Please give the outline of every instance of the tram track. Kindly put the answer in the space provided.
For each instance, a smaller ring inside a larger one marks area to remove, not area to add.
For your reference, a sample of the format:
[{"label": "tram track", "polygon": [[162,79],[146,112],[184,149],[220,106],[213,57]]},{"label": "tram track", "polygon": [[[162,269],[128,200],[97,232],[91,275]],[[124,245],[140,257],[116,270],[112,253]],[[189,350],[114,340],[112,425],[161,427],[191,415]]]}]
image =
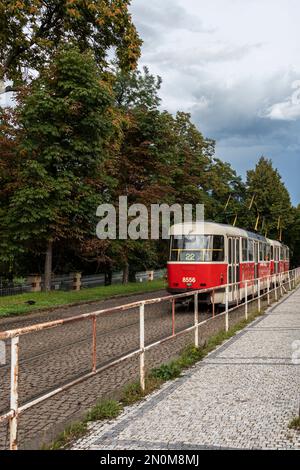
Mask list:
[{"label": "tram track", "polygon": [[[45,356],[55,352],[67,350],[69,348],[77,344],[81,344],[87,342],[91,344],[92,333],[84,333],[80,337],[66,343],[62,344],[61,339],[59,339],[48,349],[35,354],[28,352],[27,358],[25,350],[25,358],[22,350],[28,345],[21,345],[21,352],[19,362],[20,365]],[[134,312],[131,310],[129,315],[136,315],[136,320],[133,321],[124,325],[118,325],[111,328],[106,328],[102,331],[97,333],[97,339],[129,329],[139,325],[138,311]],[[158,319],[169,313],[169,307],[163,314],[160,312],[148,312],[150,317],[151,314],[154,320],[155,314]],[[43,334],[46,338],[52,335],[54,330],[49,329],[44,331]],[[24,336],[22,338],[29,339],[41,333],[39,332]],[[7,364],[3,365],[0,365],[0,370],[10,368],[9,361],[7,360]],[[77,331],[77,326],[68,325],[68,330],[74,328],[75,335]],[[10,357],[9,341],[7,341],[7,347],[8,351],[7,359]],[[105,318],[106,323],[110,323],[109,314]],[[85,320],[85,326],[88,331],[88,320]],[[97,328],[103,328],[103,325],[99,324]],[[43,343],[39,340],[39,347]],[[113,317],[117,315],[112,312]],[[59,328],[66,328],[65,325]],[[189,314],[193,312],[185,312]],[[68,334],[73,335],[69,331]],[[168,303],[164,304],[168,306]],[[147,315],[146,317],[146,323],[147,321]],[[57,333],[57,328],[55,333]]]},{"label": "tram track", "polygon": [[[20,342],[20,359],[19,363],[20,389],[20,404],[32,400],[36,395],[40,396],[49,390],[61,386],[64,382],[69,382],[90,371],[92,335],[88,323],[84,321],[80,324],[63,326],[61,331],[56,328],[20,337],[28,341],[23,346]],[[114,313],[103,316],[104,326],[99,320],[97,335],[97,345],[98,367],[102,366],[125,354],[138,349],[139,343],[139,322],[138,311],[131,310],[129,315],[137,317],[133,319]],[[149,305],[146,317],[146,344],[158,341],[172,332],[170,302],[165,303]],[[3,385],[0,400],[1,413],[6,409],[9,395],[10,358],[7,357],[7,364],[0,367],[0,380]],[[180,312],[179,308],[176,327],[178,331],[191,324],[193,316],[191,311]],[[43,351],[39,350],[46,347],[47,341],[53,341],[50,347]],[[66,331],[71,339],[65,344]],[[22,351],[28,356],[22,357]],[[125,317],[127,324],[122,324]],[[38,343],[35,342],[40,334]],[[32,344],[34,344],[34,350],[32,350]],[[26,353],[26,345],[29,349]]]},{"label": "tram track", "polygon": [[[91,323],[87,320],[73,325],[69,324],[20,337],[19,392],[19,405],[23,405],[90,372],[92,364],[92,344]],[[27,411],[20,419],[20,436],[34,437],[35,433],[56,426],[56,421],[71,416],[80,409],[87,410],[97,397],[113,393],[130,381],[136,380],[137,366],[135,357],[118,366],[114,366],[86,381],[58,395]],[[138,310],[132,309],[127,313],[113,312],[97,318],[97,368],[102,367],[121,357],[139,349],[139,321]],[[148,305],[145,314],[146,344],[153,343],[171,334],[172,328],[171,303],[166,301],[161,303]],[[5,413],[9,407],[10,385],[10,342],[7,340],[7,364],[0,367],[0,383],[2,384],[0,398],[0,414]],[[175,351],[180,351],[186,343],[182,337],[176,344],[171,342],[146,354],[152,365],[154,360],[170,360]],[[192,305],[176,307],[176,332],[184,329],[192,324],[194,316]],[[117,300],[80,307],[81,314],[116,306]],[[80,312],[77,308],[55,312],[47,316],[47,321],[51,321],[53,317],[68,318]],[[23,323],[37,323],[46,320],[39,315],[32,319],[5,322],[10,330],[17,322],[17,327],[21,327]],[[162,297],[162,291],[143,297],[148,298]],[[0,449],[6,430],[0,427]],[[130,296],[130,302],[143,299],[140,294],[134,298]],[[3,329],[4,323],[0,321],[0,328]],[[126,304],[123,298],[119,305]],[[205,312],[200,308],[203,318]]]},{"label": "tram track", "polygon": [[[89,335],[89,337],[83,337],[74,341],[68,343],[61,346],[57,345],[61,343],[54,344],[52,348],[45,351],[41,353],[33,355],[23,358],[22,357],[18,360],[20,365],[42,357],[50,354],[54,352],[61,351],[67,349],[72,346],[86,342],[92,343],[91,342],[92,335]],[[118,327],[118,331],[126,329],[138,324],[138,320],[122,327]],[[97,332],[97,339],[106,336],[107,334],[115,332],[117,330],[109,330],[98,334]],[[10,368],[9,363],[4,365],[0,365],[0,371],[6,368]]]},{"label": "tram track", "polygon": [[[48,355],[54,352],[62,351],[77,344],[81,344],[87,342],[91,344],[92,335],[89,335],[89,337],[83,337],[74,341],[68,343],[61,346],[55,345],[50,349],[38,354],[28,356],[24,358],[20,358],[19,363],[21,365],[25,363]],[[126,325],[118,328],[118,330],[108,330],[101,333],[97,333],[97,340],[102,337],[105,337],[107,334],[122,330],[133,327],[134,325],[138,326],[140,322],[136,321]],[[0,371],[6,369],[10,369],[10,364],[6,364],[4,365],[0,365]],[[153,341],[161,339],[161,336],[157,336]],[[188,312],[191,313],[193,312]]]}]

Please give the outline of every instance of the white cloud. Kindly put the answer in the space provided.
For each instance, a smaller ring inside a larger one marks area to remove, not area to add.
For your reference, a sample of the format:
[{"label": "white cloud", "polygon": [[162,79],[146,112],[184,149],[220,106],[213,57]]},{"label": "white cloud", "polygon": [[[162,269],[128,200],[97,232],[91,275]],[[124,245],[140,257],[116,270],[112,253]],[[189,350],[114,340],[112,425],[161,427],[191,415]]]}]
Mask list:
[{"label": "white cloud", "polygon": [[185,5],[179,0],[167,0],[161,1],[153,0],[150,2],[146,2],[143,0],[135,0],[133,3],[133,13],[140,18],[140,22],[139,26],[145,25],[161,32],[162,34],[165,29],[169,29],[170,25],[178,30],[184,30],[198,33],[201,32],[211,32],[212,30],[204,27],[201,17],[196,14],[189,12]]},{"label": "white cloud", "polygon": [[266,112],[262,114],[263,117],[267,117],[274,120],[294,121],[300,118],[300,80],[296,80],[292,85],[292,89],[295,90],[291,96],[286,100],[282,102],[276,103],[269,108],[268,108]]},{"label": "white cloud", "polygon": [[176,68],[179,66],[184,66],[186,71],[189,66],[194,70],[198,68],[202,68],[210,63],[214,63],[232,61],[238,61],[242,59],[252,51],[253,49],[261,47],[261,44],[245,45],[239,46],[229,45],[225,45],[215,42],[204,46],[192,45],[185,46],[179,45],[175,48],[167,49],[163,47],[162,48],[147,54],[147,59],[151,62],[169,67],[169,69]]},{"label": "white cloud", "polygon": [[[284,174],[296,201],[300,197],[293,176],[300,171],[299,141],[300,129],[300,105],[295,100],[295,93],[290,97],[292,84],[300,78],[300,32],[299,28],[300,6],[299,0],[191,0],[150,0],[132,0],[133,19],[144,41],[143,52],[140,64],[149,66],[152,73],[160,75],[163,79],[161,94],[163,107],[172,112],[179,110],[191,112],[194,121],[205,135],[217,139],[219,156],[232,162],[239,173],[254,165],[256,160],[262,153],[274,159],[280,171]],[[292,175],[287,170],[287,162],[293,162]]]}]

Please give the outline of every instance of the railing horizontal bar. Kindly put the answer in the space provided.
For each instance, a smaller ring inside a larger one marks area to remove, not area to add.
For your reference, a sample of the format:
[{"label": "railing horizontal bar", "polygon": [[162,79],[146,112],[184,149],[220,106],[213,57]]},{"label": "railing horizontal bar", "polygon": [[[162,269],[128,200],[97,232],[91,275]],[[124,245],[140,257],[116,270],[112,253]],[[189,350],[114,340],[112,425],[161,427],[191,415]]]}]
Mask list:
[{"label": "railing horizontal bar", "polygon": [[[241,281],[225,285],[217,286],[209,288],[196,290],[180,294],[167,296],[135,302],[114,307],[100,310],[64,319],[61,319],[53,321],[6,331],[4,332],[0,332],[0,340],[10,339],[16,336],[20,336],[31,333],[53,328],[67,324],[86,320],[96,316],[98,316],[138,308],[142,305],[149,305],[183,298],[192,297],[197,293],[202,294],[209,293],[215,290],[215,291],[224,290],[226,286],[231,287],[238,286],[246,282],[246,280],[241,280]],[[256,283],[254,281],[266,279],[271,276],[266,276],[252,280],[248,280],[249,283]],[[288,274],[289,271],[280,274]]]},{"label": "railing horizontal bar", "polygon": [[[131,303],[120,306],[89,313],[67,319],[57,320],[53,322],[49,322],[4,332],[0,334],[0,339],[5,339],[49,328],[54,328],[64,324],[96,317],[103,314],[131,309],[142,305],[153,304],[185,297],[191,296],[198,292],[210,292],[213,290],[224,289],[225,286],[219,286],[217,287],[198,291],[194,291],[174,296],[169,296]],[[215,320],[215,318],[209,318],[169,336],[144,347],[143,349],[140,348],[119,358],[60,387],[48,393],[33,400],[18,408],[18,415],[32,407],[82,382],[122,362],[139,354],[143,351],[149,350],[154,347],[194,330],[199,327],[207,323],[211,320]],[[16,413],[12,410],[0,416],[0,422],[14,417]],[[279,278],[279,284],[269,291],[270,294],[286,284],[290,284],[290,279],[284,281]],[[220,317],[240,308],[246,305],[246,301],[218,315]],[[248,305],[267,295],[267,291],[247,301]],[[260,279],[274,278],[277,282],[276,275],[270,275]],[[227,285],[229,286],[237,286],[248,280]],[[289,273],[289,271],[279,274],[282,276]],[[3,335],[8,334],[8,336]]]},{"label": "railing horizontal bar", "polygon": [[187,328],[169,336],[149,345],[145,346],[145,351],[164,343],[170,340],[180,336],[194,330],[198,327],[206,323],[208,321],[206,320],[197,324]]},{"label": "railing horizontal bar", "polygon": [[12,410],[0,416],[0,424],[3,421],[7,420],[11,418],[13,418],[14,414],[15,414],[14,411],[13,412]]}]

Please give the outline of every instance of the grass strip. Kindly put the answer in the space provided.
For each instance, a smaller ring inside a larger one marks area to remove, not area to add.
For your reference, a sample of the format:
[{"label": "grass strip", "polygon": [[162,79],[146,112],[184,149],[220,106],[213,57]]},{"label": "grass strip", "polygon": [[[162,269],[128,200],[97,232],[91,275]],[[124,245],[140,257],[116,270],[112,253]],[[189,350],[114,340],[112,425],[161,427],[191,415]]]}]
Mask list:
[{"label": "grass strip", "polygon": [[289,425],[289,429],[294,429],[300,431],[300,416],[293,418],[290,423]]},{"label": "grass strip", "polygon": [[[87,302],[100,301],[116,296],[152,292],[165,288],[165,281],[161,279],[149,282],[137,283],[129,283],[125,285],[117,285],[95,287],[78,291],[59,291],[43,292],[27,293],[4,297],[0,297],[0,317],[5,317],[15,315],[20,315],[36,311],[53,309],[54,308],[69,305],[74,305]],[[27,301],[34,301],[35,305],[28,305]]]}]

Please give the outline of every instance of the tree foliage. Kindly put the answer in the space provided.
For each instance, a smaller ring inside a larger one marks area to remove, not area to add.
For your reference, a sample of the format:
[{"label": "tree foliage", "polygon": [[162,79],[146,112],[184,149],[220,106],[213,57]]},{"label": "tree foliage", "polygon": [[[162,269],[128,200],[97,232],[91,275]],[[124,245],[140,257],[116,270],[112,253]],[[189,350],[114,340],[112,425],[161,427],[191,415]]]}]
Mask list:
[{"label": "tree foliage", "polygon": [[[72,242],[82,241],[85,236],[93,231],[95,224],[95,209],[102,200],[100,188],[102,183],[101,174],[101,167],[107,155],[107,146],[113,127],[110,114],[112,99],[111,90],[102,80],[91,53],[80,53],[79,49],[68,48],[57,51],[53,62],[27,90],[19,95],[19,102],[15,112],[18,117],[18,138],[14,150],[15,177],[7,181],[6,190],[13,184],[2,219],[3,224],[10,235],[10,245],[14,246],[16,251],[21,250],[45,252],[48,245],[65,240]],[[7,162],[8,158],[2,154],[2,161]]]},{"label": "tree foliage", "polygon": [[205,204],[205,219],[237,225],[253,231],[259,214],[258,232],[268,230],[268,237],[278,238],[278,222],[282,228],[284,239],[294,249],[294,259],[299,259],[300,209],[291,207],[289,195],[277,171],[270,160],[262,157],[254,169],[248,172],[245,184],[230,165],[216,157],[214,141],[205,137],[193,123],[188,113],[178,112],[174,115],[160,109],[159,91],[162,80],[150,74],[147,68],[142,71],[125,71],[120,68],[104,73],[96,62],[93,50],[82,52],[80,48],[69,45],[57,49],[50,62],[30,84],[19,92],[16,110],[2,110],[0,129],[0,165],[2,189],[0,196],[1,251],[0,257],[6,264],[6,269],[27,273],[33,269],[42,270],[41,266],[50,245],[54,247],[53,269],[62,271],[78,269],[88,271],[104,271],[108,274],[117,269],[123,269],[125,282],[133,277],[135,270],[164,266],[167,258],[167,244],[159,241],[98,240],[95,235],[97,205],[106,201],[117,206],[119,196],[128,196],[128,204],[141,203],[150,208],[150,204]]},{"label": "tree foliage", "polygon": [[0,80],[12,80],[16,85],[24,80],[24,69],[40,71],[51,62],[53,56],[58,48],[68,43],[75,43],[82,53],[90,49],[93,53],[97,63],[102,69],[106,67],[111,49],[115,50],[117,63],[122,70],[135,68],[140,52],[141,41],[133,24],[128,9],[130,0],[0,0]]},{"label": "tree foliage", "polygon": [[280,238],[280,232],[282,229],[284,239],[287,239],[287,230],[292,222],[293,218],[291,202],[289,194],[279,174],[278,170],[273,168],[272,160],[261,156],[254,170],[248,171],[247,176],[246,188],[249,195],[249,200],[253,197],[255,210],[253,211],[249,221],[252,228],[255,226],[255,219],[259,218],[259,222],[258,229],[268,234],[269,238]]}]

